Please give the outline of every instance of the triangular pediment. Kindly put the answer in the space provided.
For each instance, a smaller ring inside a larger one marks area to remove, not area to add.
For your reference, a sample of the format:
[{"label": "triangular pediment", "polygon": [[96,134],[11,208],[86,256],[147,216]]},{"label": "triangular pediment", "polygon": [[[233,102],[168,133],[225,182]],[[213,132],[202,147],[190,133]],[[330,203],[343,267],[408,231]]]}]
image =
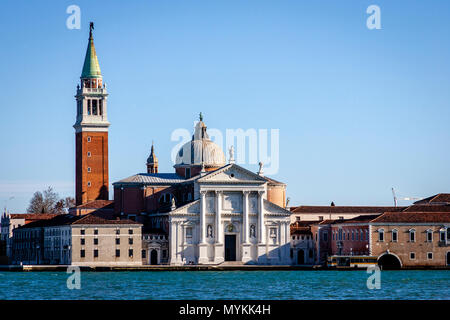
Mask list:
[{"label": "triangular pediment", "polygon": [[200,211],[200,200],[197,200],[175,209],[170,212],[169,211],[169,215],[178,214],[187,214],[191,215],[194,214],[198,214]]},{"label": "triangular pediment", "polygon": [[202,177],[197,180],[198,183],[248,183],[263,184],[267,182],[267,179],[240,166],[235,164],[230,164],[206,175]]},{"label": "triangular pediment", "polygon": [[291,214],[291,212],[290,211],[275,204],[267,200],[264,200],[264,210],[265,214],[274,215],[280,215],[289,217]]}]

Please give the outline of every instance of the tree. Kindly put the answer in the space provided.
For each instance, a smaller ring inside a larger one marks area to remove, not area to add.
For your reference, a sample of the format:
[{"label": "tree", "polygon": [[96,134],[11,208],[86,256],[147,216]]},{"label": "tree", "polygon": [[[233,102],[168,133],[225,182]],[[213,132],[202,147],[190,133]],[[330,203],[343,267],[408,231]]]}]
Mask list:
[{"label": "tree", "polygon": [[52,187],[48,187],[47,189],[42,192],[38,191],[34,193],[30,201],[27,211],[29,213],[54,213],[61,214],[66,213],[66,209],[70,207],[74,206],[75,202],[73,198],[67,197],[64,199],[60,199],[58,193],[54,192]]}]

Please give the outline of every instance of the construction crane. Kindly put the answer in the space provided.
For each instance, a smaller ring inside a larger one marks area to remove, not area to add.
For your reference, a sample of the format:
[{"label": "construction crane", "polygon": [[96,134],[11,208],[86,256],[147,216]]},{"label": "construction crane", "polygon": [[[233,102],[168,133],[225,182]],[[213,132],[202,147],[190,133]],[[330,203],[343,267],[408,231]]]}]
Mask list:
[{"label": "construction crane", "polygon": [[394,188],[390,188],[392,189],[392,193],[394,202],[394,206],[397,207],[397,201],[400,200],[411,201],[420,200],[424,198],[412,197],[405,197],[397,198]]}]

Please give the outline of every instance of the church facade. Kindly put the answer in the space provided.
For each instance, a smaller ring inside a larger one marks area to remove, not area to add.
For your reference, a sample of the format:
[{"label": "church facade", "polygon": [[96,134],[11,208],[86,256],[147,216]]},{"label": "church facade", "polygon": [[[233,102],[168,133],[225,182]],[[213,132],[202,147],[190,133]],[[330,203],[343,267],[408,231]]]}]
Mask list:
[{"label": "church facade", "polygon": [[[209,139],[202,116],[195,128],[192,140],[179,149],[174,167],[175,173],[159,173],[157,160],[153,147],[147,163],[147,173],[140,173],[114,183],[114,198],[116,214],[142,222],[144,226],[144,239],[151,238],[160,239],[157,235],[166,234],[168,253],[155,247],[156,242],[148,253],[148,259],[159,257],[154,261],[163,261],[172,265],[197,264],[219,264],[229,260],[247,264],[290,264],[290,212],[284,208],[285,184],[263,176],[262,169],[256,174],[234,163],[234,156],[231,149],[228,164],[220,147]],[[278,199],[280,203],[273,203],[267,199]]]}]

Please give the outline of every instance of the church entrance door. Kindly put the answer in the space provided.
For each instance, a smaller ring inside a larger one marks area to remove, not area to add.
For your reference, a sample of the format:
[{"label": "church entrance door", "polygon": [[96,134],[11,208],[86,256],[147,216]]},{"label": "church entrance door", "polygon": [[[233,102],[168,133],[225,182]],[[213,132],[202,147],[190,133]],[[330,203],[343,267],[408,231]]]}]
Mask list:
[{"label": "church entrance door", "polygon": [[153,249],[154,250],[151,250],[150,264],[152,265],[156,265],[158,264],[157,257],[158,255],[157,250]]},{"label": "church entrance door", "polygon": [[236,261],[236,235],[225,235],[225,261]]}]

